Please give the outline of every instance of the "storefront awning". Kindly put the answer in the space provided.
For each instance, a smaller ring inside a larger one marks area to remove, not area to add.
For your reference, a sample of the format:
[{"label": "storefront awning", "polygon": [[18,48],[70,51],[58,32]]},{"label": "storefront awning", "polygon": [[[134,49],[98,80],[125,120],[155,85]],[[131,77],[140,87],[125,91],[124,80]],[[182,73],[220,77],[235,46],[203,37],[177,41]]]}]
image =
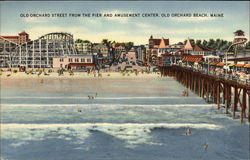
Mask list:
[{"label": "storefront awning", "polygon": [[236,65],[232,63],[227,65],[227,66],[231,67]]},{"label": "storefront awning", "polygon": [[225,65],[223,64],[225,63],[221,62],[216,65],[221,67]]},{"label": "storefront awning", "polygon": [[246,64],[237,64],[234,66],[238,67],[242,67]]},{"label": "storefront awning", "polygon": [[244,65],[245,68],[250,68],[250,64],[245,64],[247,65]]}]

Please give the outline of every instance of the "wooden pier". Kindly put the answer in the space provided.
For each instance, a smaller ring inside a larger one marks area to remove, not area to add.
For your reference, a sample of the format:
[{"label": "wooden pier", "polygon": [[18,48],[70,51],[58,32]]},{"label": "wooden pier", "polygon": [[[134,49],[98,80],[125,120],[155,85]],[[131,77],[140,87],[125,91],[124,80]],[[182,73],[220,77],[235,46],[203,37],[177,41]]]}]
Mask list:
[{"label": "wooden pier", "polygon": [[[178,82],[182,84],[186,87],[191,90],[199,96],[203,98],[208,102],[217,104],[218,110],[221,107],[225,107],[226,114],[230,113],[229,112],[229,108],[232,113],[233,118],[236,118],[236,112],[240,110],[240,120],[243,124],[244,119],[248,118],[249,123],[250,121],[250,112],[249,108],[250,100],[250,85],[239,83],[235,81],[229,80],[211,75],[179,66],[165,66],[163,67],[159,67],[162,76],[167,76],[174,77]],[[247,113],[247,109],[248,111],[248,116]]]}]

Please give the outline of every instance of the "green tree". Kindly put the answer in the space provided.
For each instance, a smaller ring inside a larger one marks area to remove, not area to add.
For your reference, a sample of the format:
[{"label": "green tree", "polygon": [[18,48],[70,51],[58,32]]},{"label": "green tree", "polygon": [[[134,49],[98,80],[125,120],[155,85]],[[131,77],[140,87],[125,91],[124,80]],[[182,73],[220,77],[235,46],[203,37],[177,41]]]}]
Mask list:
[{"label": "green tree", "polygon": [[200,45],[201,45],[202,40],[201,42],[201,40],[196,40],[195,44]]},{"label": "green tree", "polygon": [[82,43],[84,41],[81,39],[77,39],[76,38],[75,43]]},{"label": "green tree", "polygon": [[102,42],[102,43],[108,47],[108,48],[111,47],[111,41],[107,39],[103,39]]},{"label": "green tree", "polygon": [[177,45],[184,45],[184,43],[182,42],[178,42]]},{"label": "green tree", "polygon": [[205,47],[207,47],[208,42],[205,40],[203,40],[202,45]]},{"label": "green tree", "polygon": [[250,42],[249,40],[247,44],[246,42],[246,49],[250,49]]},{"label": "green tree", "polygon": [[83,40],[83,43],[92,43],[88,40]]},{"label": "green tree", "polygon": [[214,48],[215,46],[215,40],[213,39],[209,39],[207,46],[209,48]]},{"label": "green tree", "polygon": [[125,47],[126,51],[129,51],[134,45],[134,43],[132,42],[127,42],[126,44],[125,42]]}]

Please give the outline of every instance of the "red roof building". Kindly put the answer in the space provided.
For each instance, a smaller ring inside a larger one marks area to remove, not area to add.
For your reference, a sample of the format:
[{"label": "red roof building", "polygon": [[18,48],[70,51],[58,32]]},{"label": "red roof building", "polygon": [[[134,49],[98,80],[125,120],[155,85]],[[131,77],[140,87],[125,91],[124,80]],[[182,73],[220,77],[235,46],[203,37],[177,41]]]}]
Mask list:
[{"label": "red roof building", "polygon": [[214,53],[214,50],[212,49],[206,48],[200,45],[196,44],[193,49],[193,50],[192,54],[195,55],[210,55]]},{"label": "red roof building", "polygon": [[149,49],[158,48],[159,48],[161,41],[163,40],[165,45],[167,45],[165,46],[169,45],[169,39],[163,39],[165,38],[159,39],[157,39],[153,38],[152,34],[151,37],[149,39]]},{"label": "red roof building", "polygon": [[185,57],[181,60],[184,62],[201,62],[203,57],[202,55],[187,55],[182,57]]},{"label": "red roof building", "polygon": [[19,36],[0,36],[1,37],[2,37],[2,38],[17,44],[22,44],[27,42],[30,41],[29,36],[29,34],[24,31],[18,34]]},{"label": "red roof building", "polygon": [[184,47],[184,53],[189,54],[193,51],[193,48],[189,39],[188,39]]}]

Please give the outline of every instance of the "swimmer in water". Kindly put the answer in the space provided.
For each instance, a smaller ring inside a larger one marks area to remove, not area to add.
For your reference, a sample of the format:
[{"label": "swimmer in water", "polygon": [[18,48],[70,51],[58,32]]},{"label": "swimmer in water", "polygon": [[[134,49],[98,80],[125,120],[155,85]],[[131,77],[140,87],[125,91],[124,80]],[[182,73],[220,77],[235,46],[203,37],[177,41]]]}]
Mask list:
[{"label": "swimmer in water", "polygon": [[208,148],[208,144],[204,143],[206,144],[203,144],[203,148],[206,150]]},{"label": "swimmer in water", "polygon": [[186,131],[186,135],[188,136],[191,135],[191,130],[188,128]]},{"label": "swimmer in water", "polygon": [[89,100],[90,99],[94,99],[94,96],[92,96],[88,95]]}]

